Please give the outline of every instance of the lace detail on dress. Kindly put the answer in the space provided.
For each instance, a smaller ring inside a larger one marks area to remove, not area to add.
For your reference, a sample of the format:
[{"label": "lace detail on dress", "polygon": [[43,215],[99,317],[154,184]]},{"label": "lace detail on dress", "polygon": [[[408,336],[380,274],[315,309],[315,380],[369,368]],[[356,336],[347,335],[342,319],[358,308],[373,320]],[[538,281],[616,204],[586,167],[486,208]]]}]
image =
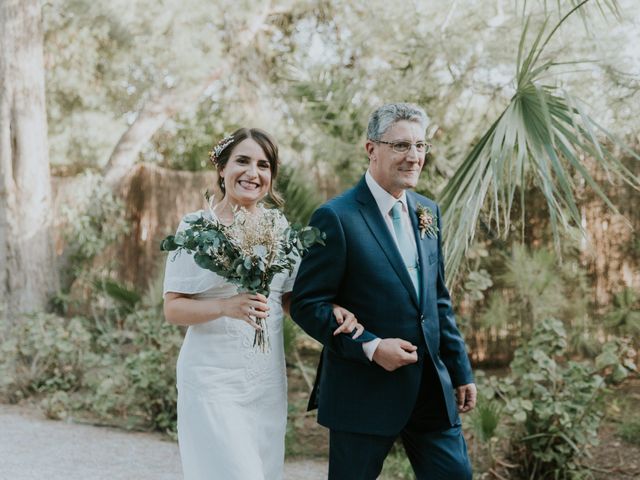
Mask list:
[{"label": "lace detail on dress", "polygon": [[[225,330],[227,335],[238,342],[238,348],[242,350],[242,354],[245,365],[245,375],[247,379],[253,379],[264,373],[271,364],[270,358],[273,354],[273,350],[271,347],[268,352],[264,353],[253,347],[255,332],[254,328],[247,323],[241,320],[230,318],[225,318]],[[269,328],[271,328],[273,322],[269,322]],[[278,333],[270,331],[269,333]]]}]

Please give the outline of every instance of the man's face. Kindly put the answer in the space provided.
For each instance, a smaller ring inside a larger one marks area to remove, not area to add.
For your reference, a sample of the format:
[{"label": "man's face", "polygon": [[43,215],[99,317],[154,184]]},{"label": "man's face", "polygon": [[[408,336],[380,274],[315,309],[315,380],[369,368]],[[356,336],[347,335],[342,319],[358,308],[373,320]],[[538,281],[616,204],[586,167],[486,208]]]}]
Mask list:
[{"label": "man's face", "polygon": [[[426,152],[419,153],[415,146],[411,146],[407,152],[401,153],[395,152],[392,145],[367,140],[365,147],[370,159],[369,171],[379,185],[394,197],[399,198],[405,189],[415,188],[424,163]],[[392,125],[382,136],[381,141],[392,143],[407,142],[414,144],[418,142],[425,142],[425,133],[419,123],[405,120],[401,120]]]}]

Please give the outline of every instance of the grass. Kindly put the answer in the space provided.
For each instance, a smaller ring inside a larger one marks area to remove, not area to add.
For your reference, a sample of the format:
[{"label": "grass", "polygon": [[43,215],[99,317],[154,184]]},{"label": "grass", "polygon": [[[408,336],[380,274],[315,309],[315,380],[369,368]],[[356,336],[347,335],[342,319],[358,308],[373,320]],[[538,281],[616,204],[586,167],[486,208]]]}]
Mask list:
[{"label": "grass", "polygon": [[617,433],[620,438],[629,443],[637,445],[640,445],[640,415],[636,415],[627,421],[621,424],[618,428]]}]

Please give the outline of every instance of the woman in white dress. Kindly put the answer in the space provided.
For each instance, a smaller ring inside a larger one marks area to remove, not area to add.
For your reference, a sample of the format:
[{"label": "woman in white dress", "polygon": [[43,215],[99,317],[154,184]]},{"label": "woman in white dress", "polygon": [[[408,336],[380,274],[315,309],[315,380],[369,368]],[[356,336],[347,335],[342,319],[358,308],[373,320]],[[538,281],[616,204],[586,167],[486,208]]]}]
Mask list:
[{"label": "woman in white dress", "polygon": [[[287,408],[287,391],[282,329],[283,312],[288,311],[288,302],[295,275],[278,274],[273,278],[269,299],[259,294],[237,293],[237,287],[214,273],[196,266],[192,255],[183,252],[177,255],[170,254],[167,261],[164,284],[164,311],[166,319],[173,324],[189,326],[177,363],[178,413],[178,438],[185,480],[275,480],[282,479]],[[268,193],[276,203],[282,202],[272,188],[278,169],[277,145],[266,132],[256,129],[240,129],[218,143],[212,153],[212,160],[219,173],[218,183],[224,195],[212,212],[224,225],[233,222],[233,208],[242,207],[259,216],[264,209],[259,203]],[[271,349],[263,354],[252,347],[256,325],[252,317],[267,318]],[[336,332],[359,333],[362,329],[350,312],[337,306],[333,309],[340,324]],[[177,230],[187,228],[184,220]]]}]

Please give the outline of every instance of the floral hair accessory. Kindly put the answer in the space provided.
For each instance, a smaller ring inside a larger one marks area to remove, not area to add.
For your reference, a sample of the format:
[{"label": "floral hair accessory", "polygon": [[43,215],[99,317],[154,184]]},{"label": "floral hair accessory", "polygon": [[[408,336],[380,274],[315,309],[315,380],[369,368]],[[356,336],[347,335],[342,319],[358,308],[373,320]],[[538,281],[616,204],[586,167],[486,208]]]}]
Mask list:
[{"label": "floral hair accessory", "polygon": [[435,238],[440,230],[434,220],[435,216],[430,208],[425,206],[418,202],[416,206],[416,211],[418,218],[420,237],[423,240],[425,233],[430,237]]},{"label": "floral hair accessory", "polygon": [[227,146],[228,146],[232,143],[234,139],[233,135],[228,135],[219,141],[213,148],[209,153],[209,157],[212,163],[217,166],[219,158],[221,154]]}]

